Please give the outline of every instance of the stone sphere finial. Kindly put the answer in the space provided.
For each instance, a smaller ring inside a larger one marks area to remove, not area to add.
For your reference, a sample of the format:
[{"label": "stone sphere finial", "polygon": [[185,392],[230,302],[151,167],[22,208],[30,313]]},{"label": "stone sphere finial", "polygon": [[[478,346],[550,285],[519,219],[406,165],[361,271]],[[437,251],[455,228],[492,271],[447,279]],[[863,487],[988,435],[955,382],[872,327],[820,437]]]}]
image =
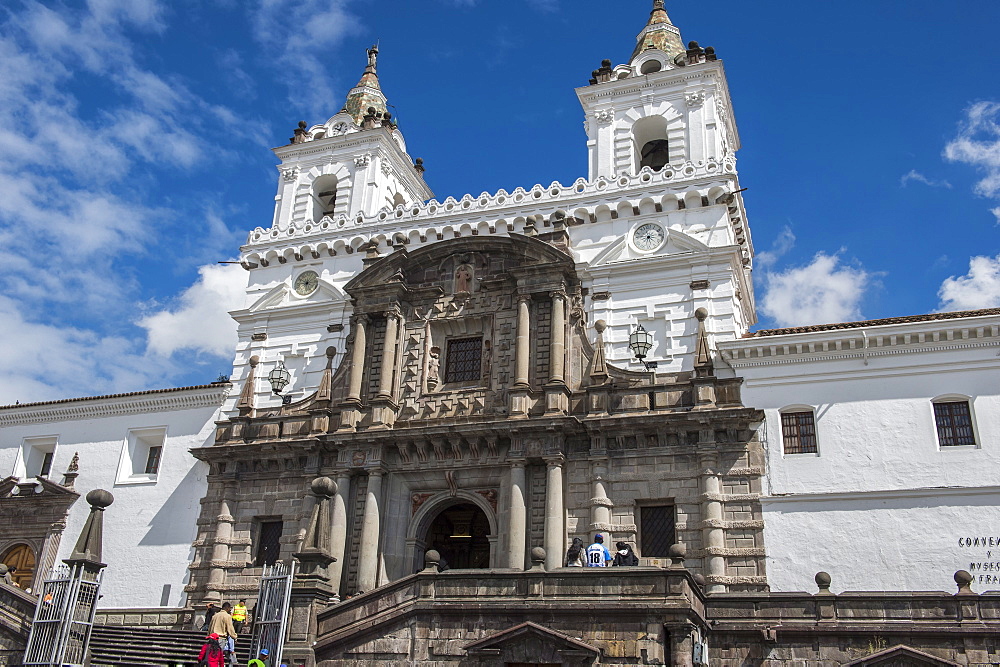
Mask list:
[{"label": "stone sphere finial", "polygon": [[683,569],[687,551],[686,544],[682,543],[675,543],[668,548],[668,555],[671,560],[670,569]]},{"label": "stone sphere finial", "polygon": [[544,563],[546,556],[546,550],[542,547],[533,547],[530,552],[530,556],[533,566],[540,566]]},{"label": "stone sphere finial", "polygon": [[425,552],[424,566],[425,570],[436,570],[441,559],[439,552],[432,549]]},{"label": "stone sphere finial", "polygon": [[700,321],[704,321],[708,316],[708,311],[704,307],[700,307],[694,313],[696,318]]},{"label": "stone sphere finial", "polygon": [[87,494],[86,501],[95,509],[103,509],[111,505],[114,501],[114,496],[108,491],[101,489],[94,489]]},{"label": "stone sphere finial", "polygon": [[814,580],[819,589],[819,593],[828,593],[832,582],[832,578],[830,574],[824,571],[820,571],[815,575]]},{"label": "stone sphere finial", "polygon": [[974,579],[973,575],[965,570],[957,570],[954,575],[954,580],[959,587],[958,594],[974,594],[970,586]]},{"label": "stone sphere finial", "polygon": [[314,495],[318,497],[329,498],[336,494],[337,490],[337,483],[330,478],[325,476],[321,476],[312,480],[311,485],[311,489]]},{"label": "stone sphere finial", "polygon": [[298,127],[301,129],[305,130],[307,126],[307,125],[306,121],[302,120],[298,122]]},{"label": "stone sphere finial", "polygon": [[703,587],[708,583],[704,576],[700,573],[695,573],[693,576],[695,583],[701,587]]},{"label": "stone sphere finial", "polygon": [[331,346],[329,346],[328,348],[327,346],[325,353],[328,358],[332,358],[336,355],[337,351],[335,347]]},{"label": "stone sphere finial", "polygon": [[0,563],[0,576],[7,574],[9,571],[8,565]]},{"label": "stone sphere finial", "polygon": [[260,360],[258,355],[252,355],[249,360],[249,364],[251,368],[255,368],[259,363]]},{"label": "stone sphere finial", "polygon": [[599,319],[594,323],[594,327],[597,332],[602,334],[606,330],[607,324],[605,320]]}]

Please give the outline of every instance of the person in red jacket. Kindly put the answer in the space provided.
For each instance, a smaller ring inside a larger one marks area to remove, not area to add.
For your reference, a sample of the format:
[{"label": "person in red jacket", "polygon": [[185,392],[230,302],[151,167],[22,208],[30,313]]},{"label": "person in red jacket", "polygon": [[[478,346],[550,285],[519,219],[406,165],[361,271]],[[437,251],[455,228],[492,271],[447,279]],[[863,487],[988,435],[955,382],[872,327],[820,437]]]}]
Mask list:
[{"label": "person in red jacket", "polygon": [[211,633],[208,637],[206,642],[201,649],[198,657],[199,665],[203,665],[209,667],[224,667],[225,663],[225,657],[219,641],[219,635],[216,633]]}]

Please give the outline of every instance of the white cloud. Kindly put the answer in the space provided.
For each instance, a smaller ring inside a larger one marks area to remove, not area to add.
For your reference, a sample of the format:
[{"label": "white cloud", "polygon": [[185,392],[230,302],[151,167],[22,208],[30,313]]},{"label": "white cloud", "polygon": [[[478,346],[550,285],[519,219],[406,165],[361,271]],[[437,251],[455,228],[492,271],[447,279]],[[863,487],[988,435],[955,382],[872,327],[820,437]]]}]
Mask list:
[{"label": "white cloud", "polygon": [[995,216],[997,220],[997,224],[1000,224],[1000,207],[996,207],[990,210],[990,212]]},{"label": "white cloud", "polygon": [[150,380],[164,373],[163,365],[155,359],[143,360],[136,342],[123,336],[102,336],[89,329],[40,323],[27,317],[21,304],[5,296],[0,296],[0,319],[4,324],[0,354],[0,375],[5,379],[0,385],[0,405],[73,396],[90,395],[147,388]]},{"label": "white cloud", "polygon": [[[214,163],[226,157],[235,138],[259,141],[265,136],[263,122],[240,119],[233,110],[204,100],[171,71],[153,72],[141,65],[140,40],[166,29],[164,6],[153,0],[88,0],[85,7],[61,7],[56,12],[33,0],[27,0],[20,8],[0,13],[0,228],[0,373],[5,379],[0,402],[31,401],[165,386],[191,365],[177,362],[181,350],[231,358],[233,339],[222,345],[224,326],[210,318],[184,318],[213,292],[221,304],[232,294],[219,279],[226,271],[204,270],[198,283],[183,293],[173,310],[148,316],[155,323],[171,319],[184,327],[175,341],[145,339],[148,330],[134,325],[149,251],[156,246],[159,260],[172,253],[182,255],[180,268],[228,254],[234,246],[233,234],[219,215],[191,213],[199,193],[186,191],[184,197],[165,197],[150,183],[178,171],[188,175],[212,156]],[[84,76],[102,90],[99,98],[75,92]],[[159,243],[184,220],[183,232],[168,243]],[[206,199],[214,202],[215,191],[205,190]],[[225,138],[225,146],[214,145],[216,138]]]},{"label": "white cloud", "polygon": [[984,176],[975,186],[975,192],[986,197],[1000,197],[1000,103],[988,101],[976,102],[966,110],[966,118],[960,123],[958,135],[945,146],[944,157],[950,161],[968,164],[983,172]]},{"label": "white cloud", "polygon": [[206,265],[199,269],[200,279],[179,296],[177,307],[159,312],[141,319],[138,324],[147,330],[149,352],[168,357],[181,349],[221,356],[232,355],[237,339],[235,322],[229,315],[227,311],[243,307],[248,276],[240,265],[222,265]]},{"label": "white cloud", "polygon": [[[358,19],[347,10],[348,0],[259,0],[252,18],[254,37],[273,53],[278,65],[290,73],[285,77],[289,86],[289,100],[296,104],[304,104],[309,111],[327,119],[342,107],[343,99],[335,99],[330,73],[329,50],[358,28]],[[358,52],[356,62],[358,79],[366,62],[363,52]],[[349,72],[351,59],[347,59],[344,65]],[[302,81],[309,81],[309,86],[303,86]]]},{"label": "white cloud", "polygon": [[761,312],[775,321],[778,327],[784,327],[847,321],[860,319],[860,303],[873,275],[862,268],[842,265],[838,254],[830,255],[821,252],[816,254],[809,264],[789,268],[781,272],[769,272],[764,275],[765,289],[760,304]]},{"label": "white cloud", "polygon": [[940,312],[1000,307],[1000,254],[995,257],[977,256],[970,258],[969,271],[963,276],[951,276],[943,281],[938,293],[941,303]]},{"label": "white cloud", "polygon": [[756,264],[759,269],[766,271],[775,264],[777,260],[791,250],[794,246],[796,238],[790,227],[787,225],[782,228],[774,242],[769,250],[760,252],[756,254]]},{"label": "white cloud", "polygon": [[912,170],[900,178],[900,185],[905,188],[909,182],[913,181],[921,183],[931,187],[941,187],[951,189],[952,185],[946,180],[934,181],[923,174],[913,169]]}]

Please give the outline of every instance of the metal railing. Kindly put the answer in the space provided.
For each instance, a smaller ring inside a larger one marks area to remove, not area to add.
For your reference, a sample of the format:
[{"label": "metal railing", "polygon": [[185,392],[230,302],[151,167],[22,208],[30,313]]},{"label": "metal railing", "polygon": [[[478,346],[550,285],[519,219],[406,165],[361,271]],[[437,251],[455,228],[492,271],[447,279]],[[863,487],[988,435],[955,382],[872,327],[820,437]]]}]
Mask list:
[{"label": "metal railing", "polygon": [[253,631],[251,651],[251,657],[256,657],[262,649],[269,649],[272,665],[280,665],[287,629],[292,581],[295,570],[295,560],[288,564],[280,562],[264,567],[258,594],[258,599],[253,620]]},{"label": "metal railing", "polygon": [[82,667],[85,663],[101,581],[101,571],[88,570],[80,563],[69,566],[65,565],[54,567],[49,577],[43,583],[22,664],[26,667],[31,666]]}]

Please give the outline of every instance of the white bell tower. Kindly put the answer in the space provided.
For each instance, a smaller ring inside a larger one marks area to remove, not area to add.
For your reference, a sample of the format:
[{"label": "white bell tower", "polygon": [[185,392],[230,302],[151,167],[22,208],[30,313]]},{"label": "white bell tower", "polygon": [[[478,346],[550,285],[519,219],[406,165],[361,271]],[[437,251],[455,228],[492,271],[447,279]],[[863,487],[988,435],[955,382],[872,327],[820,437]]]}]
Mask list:
[{"label": "white bell tower", "polygon": [[732,116],[724,69],[711,47],[702,49],[695,41],[684,49],[679,29],[670,22],[662,0],[656,0],[648,22],[637,38],[637,45],[628,63],[612,67],[609,60],[603,61],[601,68],[594,71],[590,86],[578,89],[578,95],[586,115],[590,179],[637,173],[645,165],[656,171],[668,166],[682,169],[689,163],[696,167],[711,160],[721,162],[739,148],[739,140]]},{"label": "white bell tower", "polygon": [[422,161],[418,159],[415,164],[407,153],[403,136],[388,110],[385,96],[381,91],[376,71],[378,50],[374,45],[368,51],[368,63],[359,82],[349,93],[343,109],[324,123],[308,127],[301,121],[288,145],[273,149],[282,162],[277,166],[280,172],[273,224],[274,230],[285,230],[291,225],[336,225],[363,214],[371,216],[383,208],[392,209],[429,199],[433,194],[424,182]]}]

